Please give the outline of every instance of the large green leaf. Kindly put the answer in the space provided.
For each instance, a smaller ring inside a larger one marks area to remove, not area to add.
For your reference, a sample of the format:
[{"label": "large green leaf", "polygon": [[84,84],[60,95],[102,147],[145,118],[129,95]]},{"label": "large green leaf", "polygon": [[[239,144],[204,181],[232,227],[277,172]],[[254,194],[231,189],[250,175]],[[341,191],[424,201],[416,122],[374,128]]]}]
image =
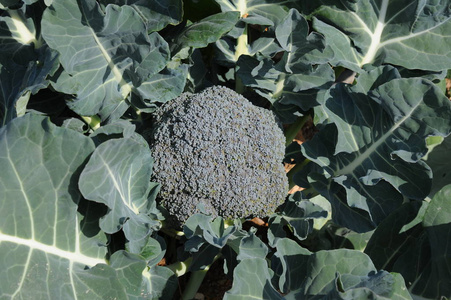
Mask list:
[{"label": "large green leaf", "polygon": [[157,187],[156,183],[150,182],[150,178],[153,162],[147,142],[144,139],[134,136],[117,139],[111,139],[101,144],[97,147],[80,175],[79,186],[81,192],[86,199],[105,204],[110,209],[107,215],[100,220],[100,227],[107,233],[115,233],[123,227],[127,239],[132,241],[142,239],[150,235],[155,228],[159,226],[159,222],[151,218],[149,214],[154,206],[154,199],[148,199],[151,190]]},{"label": "large green leaf", "polygon": [[239,15],[235,12],[225,12],[212,15],[186,27],[177,38],[177,44],[179,44],[181,48],[186,47],[202,48],[217,40],[224,34],[232,29],[238,20]]},{"label": "large green leaf", "polygon": [[0,298],[5,299],[124,299],[171,297],[175,287],[174,275],[170,270],[159,267],[146,268],[146,261],[139,256],[122,251],[115,252],[109,259],[110,266],[106,264],[107,242],[105,234],[100,230],[99,219],[107,210],[103,205],[83,199],[77,185],[79,175],[84,164],[94,150],[94,144],[90,138],[72,130],[55,126],[45,117],[30,114],[15,119],[0,130],[0,166],[2,170],[0,177],[0,255],[4,258],[0,262]]},{"label": "large green leaf", "polygon": [[323,0],[318,3],[325,4],[314,12],[313,28],[325,36],[327,42],[335,55],[333,64],[345,66],[356,71],[365,64],[372,63],[378,64],[389,63],[412,69],[433,70],[437,71],[451,68],[451,10],[448,0],[370,0],[355,1],[347,0],[338,2],[334,1]]},{"label": "large green leaf", "polygon": [[419,159],[427,153],[425,138],[430,135],[447,135],[451,130],[451,107],[449,101],[435,85],[428,81],[420,79],[394,79],[378,87],[367,95],[360,92],[361,87],[350,87],[343,85],[337,85],[329,91],[329,98],[322,107],[333,124],[326,125],[312,140],[302,145],[303,154],[316,163],[308,176],[311,184],[327,198],[331,201],[333,208],[333,218],[337,223],[359,232],[369,231],[387,216],[389,212],[401,204],[402,200],[401,195],[415,199],[422,199],[430,193],[432,175],[429,167]]},{"label": "large green leaf", "polygon": [[140,97],[135,97],[133,94],[131,102],[134,106],[141,109],[143,111],[150,112],[154,111],[156,106],[155,103],[165,102],[179,96],[183,91],[186,81],[188,73],[187,66],[186,65],[182,65],[175,69],[166,69],[161,72],[151,76],[136,89]]},{"label": "large green leaf", "polygon": [[451,249],[449,245],[450,241],[451,217],[450,205],[451,193],[451,185],[447,185],[436,194],[430,202],[416,203],[407,203],[391,214],[376,230],[369,242],[365,251],[372,259],[377,267],[402,274],[411,293],[427,299],[438,299],[451,297]]},{"label": "large green leaf", "polygon": [[34,115],[27,115],[12,121],[0,131],[0,165],[2,172],[0,179],[0,251],[3,258],[0,262],[2,271],[0,277],[2,297],[38,299],[50,298],[54,299],[63,298],[70,299],[89,290],[81,281],[86,275],[85,266],[91,267],[100,263],[105,263],[106,241],[91,222],[82,222],[84,218],[89,218],[88,211],[83,215],[77,212],[77,205],[81,200],[81,196],[77,191],[77,178],[81,167],[94,149],[94,145],[90,139],[71,130],[56,127],[46,118]]},{"label": "large green leaf", "polygon": [[99,2],[106,4],[113,3],[119,5],[128,5],[136,9],[147,25],[149,31],[158,31],[170,24],[175,25],[181,22],[183,13],[183,5],[181,0],[155,0],[151,1],[145,0],[103,0]]},{"label": "large green leaf", "polygon": [[[42,35],[51,48],[57,50],[60,54],[60,60],[64,70],[55,80],[54,88],[64,93],[76,95],[76,99],[68,103],[71,109],[82,115],[93,115],[99,113],[103,119],[109,118],[119,118],[129,106],[129,102],[132,92],[141,98],[158,98],[160,94],[142,96],[135,88],[145,83],[153,76],[165,67],[166,61],[169,57],[169,49],[167,44],[156,32],[148,36],[146,25],[136,9],[128,5],[120,6],[111,4],[106,7],[104,13],[95,0],[80,1],[57,0],[45,11],[42,22]],[[62,22],[66,26],[59,26]]]},{"label": "large green leaf", "polygon": [[[276,290],[271,281],[273,277],[273,271],[269,269],[266,261],[261,258],[247,258],[240,262],[234,270],[234,280],[232,288],[225,295],[224,299],[361,299],[411,299],[402,277],[398,274],[391,274],[385,271],[377,271],[370,259],[366,254],[356,250],[341,249],[311,253],[307,250],[302,248],[292,241],[287,239],[280,239],[277,244],[278,249],[272,260],[272,267],[277,271],[275,279],[286,294],[282,295]],[[248,278],[253,278],[252,282]]]},{"label": "large green leaf", "polygon": [[243,237],[240,242],[239,251],[237,258],[237,260],[241,261],[246,259],[259,258],[263,258],[263,259],[267,256],[269,251],[267,246],[263,243],[261,239],[255,235],[255,232],[250,231],[248,236]]},{"label": "large green leaf", "polygon": [[321,296],[328,296],[326,299],[411,299],[402,278],[399,274],[391,274],[385,271],[377,271],[369,257],[359,251],[343,249],[336,249],[338,250],[322,251],[316,252],[309,257],[306,268],[307,275],[300,292],[296,293],[297,299],[302,298],[308,299]]},{"label": "large green leaf", "polygon": [[229,224],[226,228],[224,221],[226,221],[221,217],[214,218],[203,214],[194,214],[184,223],[183,230],[186,236],[189,240],[185,248],[188,251],[196,252],[195,248],[199,248],[202,244],[207,243],[219,249],[223,248],[239,227],[236,220],[233,225]]},{"label": "large green leaf", "polygon": [[324,64],[316,66],[307,66],[298,60],[299,64],[291,65],[290,70],[298,67],[304,70],[287,73],[284,69],[289,65],[283,62],[276,64],[270,59],[263,59],[259,60],[253,57],[246,55],[241,55],[237,63],[238,68],[236,73],[242,81],[244,85],[254,88],[256,92],[266,98],[272,103],[280,103],[284,105],[294,104],[305,111],[318,104],[313,97],[305,96],[310,93],[315,94],[321,89],[327,88],[332,85],[334,78],[333,70],[328,65]]}]

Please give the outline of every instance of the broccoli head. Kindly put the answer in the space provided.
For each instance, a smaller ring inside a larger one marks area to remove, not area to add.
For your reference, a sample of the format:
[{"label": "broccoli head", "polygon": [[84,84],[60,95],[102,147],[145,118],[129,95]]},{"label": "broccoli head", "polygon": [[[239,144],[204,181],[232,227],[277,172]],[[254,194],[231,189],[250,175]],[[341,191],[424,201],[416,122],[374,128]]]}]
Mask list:
[{"label": "broccoli head", "polygon": [[282,131],[271,111],[255,106],[244,97],[225,87],[215,86],[196,94],[185,93],[173,100],[164,104],[155,114],[153,131],[150,140],[152,154],[155,161],[152,180],[161,183],[161,189],[157,199],[169,212],[172,218],[171,223],[181,226],[192,215],[198,211],[198,204],[203,205],[205,211],[214,216],[220,216],[228,219],[250,217],[263,217],[273,212],[284,200],[288,190],[288,183],[282,162],[285,151],[285,139]]}]

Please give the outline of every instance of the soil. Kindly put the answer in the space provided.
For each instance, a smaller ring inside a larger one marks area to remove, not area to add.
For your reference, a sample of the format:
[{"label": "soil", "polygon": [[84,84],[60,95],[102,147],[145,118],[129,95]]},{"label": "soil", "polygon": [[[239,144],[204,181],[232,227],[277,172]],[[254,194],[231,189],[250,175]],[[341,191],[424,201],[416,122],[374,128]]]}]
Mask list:
[{"label": "soil", "polygon": [[231,289],[232,285],[232,280],[227,277],[224,273],[223,269],[224,259],[218,259],[212,266],[208,272],[200,288],[199,289],[195,299],[198,300],[219,300],[223,299],[225,292]]},{"label": "soil", "polygon": [[[197,300],[219,300],[223,299],[225,293],[232,288],[232,280],[225,274],[223,269],[224,259],[219,259],[212,264],[199,289],[194,299]],[[181,299],[181,295],[185,289],[185,286],[189,280],[189,275],[188,274],[178,278],[178,282],[179,286],[178,290],[172,299],[175,300]]]},{"label": "soil", "polygon": [[451,79],[447,78],[446,79],[446,85],[447,95],[451,101]]}]

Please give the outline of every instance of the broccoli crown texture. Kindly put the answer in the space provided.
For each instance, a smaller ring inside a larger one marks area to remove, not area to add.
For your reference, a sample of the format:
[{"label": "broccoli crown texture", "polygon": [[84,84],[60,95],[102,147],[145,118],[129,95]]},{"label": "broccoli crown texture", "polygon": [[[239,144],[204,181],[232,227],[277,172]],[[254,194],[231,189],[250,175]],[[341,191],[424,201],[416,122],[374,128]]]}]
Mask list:
[{"label": "broccoli crown texture", "polygon": [[158,199],[174,218],[175,224],[182,225],[188,217],[199,211],[197,205],[202,204],[206,212],[214,216],[220,216],[227,219],[249,217],[263,217],[271,213],[284,201],[288,188],[288,181],[282,164],[285,150],[285,138],[271,111],[255,106],[241,95],[226,87],[214,86],[196,94],[185,93],[161,107],[155,117],[155,125],[150,142],[153,156],[155,161],[153,176],[153,180],[161,183],[161,190]]}]

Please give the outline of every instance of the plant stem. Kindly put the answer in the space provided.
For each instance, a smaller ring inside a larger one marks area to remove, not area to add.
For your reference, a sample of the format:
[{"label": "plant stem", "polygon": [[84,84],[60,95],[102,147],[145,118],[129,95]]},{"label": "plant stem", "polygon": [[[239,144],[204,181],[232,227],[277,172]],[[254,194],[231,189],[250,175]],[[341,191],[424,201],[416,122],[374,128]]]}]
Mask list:
[{"label": "plant stem", "polygon": [[181,298],[183,300],[189,300],[194,298],[207,273],[211,266],[221,255],[222,254],[217,254],[219,255],[216,255],[211,264],[205,267],[205,269],[196,271],[191,274],[190,278]]},{"label": "plant stem", "polygon": [[293,180],[293,177],[298,171],[303,170],[301,169],[311,161],[309,159],[305,159],[302,163],[297,163],[287,174],[287,175],[289,182],[289,189],[293,188],[296,185]]},{"label": "plant stem", "polygon": [[81,116],[82,119],[88,124],[91,129],[95,130],[99,128],[100,126],[101,121],[99,117],[95,115],[90,117],[88,116]]},{"label": "plant stem", "polygon": [[296,122],[290,125],[285,131],[286,142],[286,146],[290,145],[293,141],[297,134],[302,128],[308,120],[310,117],[307,113],[306,115],[299,117]]},{"label": "plant stem", "polygon": [[170,265],[167,265],[166,267],[173,271],[176,275],[178,277],[179,277],[185,274],[190,266],[194,258],[190,257],[184,261],[180,262],[177,262]]},{"label": "plant stem", "polygon": [[185,290],[184,291],[181,299],[184,300],[190,300],[194,298],[203,280],[209,269],[207,266],[204,270],[202,270],[196,271],[192,273],[188,283]]},{"label": "plant stem", "polygon": [[[248,47],[248,39],[247,28],[247,24],[245,24],[244,30],[242,35],[237,39],[237,44],[235,50],[235,62],[237,62],[240,56],[243,55],[247,55],[249,54]],[[236,68],[235,71],[235,90],[238,94],[242,94],[244,91],[244,85],[242,81],[236,74]]]},{"label": "plant stem", "polygon": [[163,227],[159,230],[162,232],[173,238],[180,239],[180,237],[184,236],[184,232],[183,231],[179,231],[172,228],[168,228],[164,227],[164,223],[163,222]]}]

